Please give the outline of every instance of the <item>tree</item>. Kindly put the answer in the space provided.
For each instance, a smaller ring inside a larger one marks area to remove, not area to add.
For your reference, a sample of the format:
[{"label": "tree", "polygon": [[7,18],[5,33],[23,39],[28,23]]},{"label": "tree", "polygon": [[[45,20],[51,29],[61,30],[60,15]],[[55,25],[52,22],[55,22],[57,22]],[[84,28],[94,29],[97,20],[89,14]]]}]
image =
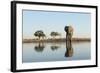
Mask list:
[{"label": "tree", "polygon": [[57,32],[53,32],[55,31],[51,32],[51,34],[50,35],[54,38],[59,35],[61,35]]},{"label": "tree", "polygon": [[44,37],[45,37],[47,36],[43,33],[41,37],[44,39]]},{"label": "tree", "polygon": [[34,35],[35,36],[39,38],[40,41],[40,38],[45,36],[45,35],[42,30],[39,30],[35,32]]}]

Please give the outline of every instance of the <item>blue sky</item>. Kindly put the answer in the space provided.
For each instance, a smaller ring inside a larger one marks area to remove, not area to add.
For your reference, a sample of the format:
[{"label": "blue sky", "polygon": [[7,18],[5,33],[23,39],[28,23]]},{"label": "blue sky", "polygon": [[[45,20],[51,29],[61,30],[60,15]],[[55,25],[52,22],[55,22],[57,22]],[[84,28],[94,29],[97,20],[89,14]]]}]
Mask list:
[{"label": "blue sky", "polygon": [[61,12],[41,11],[23,10],[23,38],[34,38],[34,35],[33,35],[35,31],[39,30],[43,30],[47,37],[51,37],[50,34],[52,31],[55,31],[60,33],[61,35],[61,37],[65,37],[65,33],[66,34],[64,30],[64,27],[70,25],[74,28],[74,33],[73,37],[90,37],[91,35],[91,14],[89,13],[85,13],[69,12]]}]

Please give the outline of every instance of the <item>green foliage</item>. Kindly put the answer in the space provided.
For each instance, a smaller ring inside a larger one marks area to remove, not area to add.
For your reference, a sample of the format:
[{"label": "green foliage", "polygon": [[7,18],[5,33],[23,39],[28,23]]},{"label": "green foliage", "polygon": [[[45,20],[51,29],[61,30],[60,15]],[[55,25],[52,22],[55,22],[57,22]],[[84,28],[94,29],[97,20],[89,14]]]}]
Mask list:
[{"label": "green foliage", "polygon": [[45,35],[43,31],[41,30],[39,30],[35,32],[34,35],[34,36],[39,37],[40,40],[40,37],[45,37]]},{"label": "green foliage", "polygon": [[51,34],[50,35],[55,38],[55,37],[61,35],[57,32],[53,32],[55,31],[51,32]]}]

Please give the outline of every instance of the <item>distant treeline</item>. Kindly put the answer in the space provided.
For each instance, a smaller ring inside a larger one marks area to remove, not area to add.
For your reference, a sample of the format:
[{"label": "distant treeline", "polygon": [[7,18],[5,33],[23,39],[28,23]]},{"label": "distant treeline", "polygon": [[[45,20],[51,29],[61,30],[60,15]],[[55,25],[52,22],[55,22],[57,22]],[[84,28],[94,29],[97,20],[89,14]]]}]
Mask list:
[{"label": "distant treeline", "polygon": [[[46,43],[51,42],[51,43],[54,42],[66,42],[66,38],[57,38],[55,39],[44,39],[40,40],[34,39],[23,39],[23,43],[33,43],[44,42],[48,42]],[[89,38],[72,38],[72,42],[86,42],[84,41],[90,42],[92,40]]]}]

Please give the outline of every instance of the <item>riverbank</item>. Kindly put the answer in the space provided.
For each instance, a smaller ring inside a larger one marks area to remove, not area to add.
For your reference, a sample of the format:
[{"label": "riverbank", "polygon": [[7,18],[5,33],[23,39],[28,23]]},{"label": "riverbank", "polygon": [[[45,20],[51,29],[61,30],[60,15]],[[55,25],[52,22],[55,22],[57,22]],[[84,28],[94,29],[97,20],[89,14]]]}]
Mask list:
[{"label": "riverbank", "polygon": [[[26,43],[33,43],[44,42],[49,43],[56,42],[54,43],[59,42],[66,42],[66,38],[58,38],[54,39],[44,39],[40,40],[36,39],[23,39],[23,41],[21,42]],[[72,38],[72,42],[90,42],[92,40],[89,38]]]}]

